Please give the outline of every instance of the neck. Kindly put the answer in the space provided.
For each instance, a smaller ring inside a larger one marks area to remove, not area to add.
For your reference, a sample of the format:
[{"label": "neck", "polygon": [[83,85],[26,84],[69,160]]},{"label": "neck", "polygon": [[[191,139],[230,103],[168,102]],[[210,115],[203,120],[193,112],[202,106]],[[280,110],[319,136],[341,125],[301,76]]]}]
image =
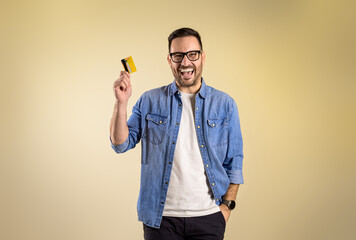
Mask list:
[{"label": "neck", "polygon": [[193,94],[196,94],[200,89],[202,84],[202,80],[200,77],[200,79],[195,85],[191,86],[180,86],[177,82],[176,80],[176,84],[178,88],[181,92]]}]

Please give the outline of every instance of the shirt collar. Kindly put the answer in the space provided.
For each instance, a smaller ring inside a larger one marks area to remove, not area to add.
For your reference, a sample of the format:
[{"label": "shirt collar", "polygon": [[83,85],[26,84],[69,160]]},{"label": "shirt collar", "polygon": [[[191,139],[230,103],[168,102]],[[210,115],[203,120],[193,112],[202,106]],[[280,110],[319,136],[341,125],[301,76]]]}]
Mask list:
[{"label": "shirt collar", "polygon": [[[207,85],[206,85],[204,80],[202,76],[202,84],[200,89],[198,93],[196,94],[199,94],[202,98],[206,98],[207,90]],[[176,93],[178,91],[179,91],[177,86],[175,82],[175,80],[170,84],[169,89],[169,94],[172,95]]]}]

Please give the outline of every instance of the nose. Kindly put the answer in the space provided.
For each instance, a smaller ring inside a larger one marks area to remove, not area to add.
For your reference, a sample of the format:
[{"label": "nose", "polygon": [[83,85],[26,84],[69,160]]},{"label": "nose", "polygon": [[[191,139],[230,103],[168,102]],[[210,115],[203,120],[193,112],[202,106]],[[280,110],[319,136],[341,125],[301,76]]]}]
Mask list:
[{"label": "nose", "polygon": [[191,63],[187,56],[188,55],[184,55],[183,59],[181,63],[181,65],[185,66],[189,66],[190,62]]}]

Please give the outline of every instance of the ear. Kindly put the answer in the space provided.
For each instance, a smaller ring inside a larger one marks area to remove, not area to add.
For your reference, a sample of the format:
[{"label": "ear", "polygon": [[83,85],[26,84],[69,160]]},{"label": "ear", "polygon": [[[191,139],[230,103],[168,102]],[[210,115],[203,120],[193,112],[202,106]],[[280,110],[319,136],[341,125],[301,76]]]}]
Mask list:
[{"label": "ear", "polygon": [[169,54],[168,52],[167,57],[167,61],[170,67],[171,67],[172,64],[170,55]]},{"label": "ear", "polygon": [[202,63],[204,66],[205,62],[205,57],[206,59],[205,51],[203,51],[202,54],[201,58],[202,56]]}]

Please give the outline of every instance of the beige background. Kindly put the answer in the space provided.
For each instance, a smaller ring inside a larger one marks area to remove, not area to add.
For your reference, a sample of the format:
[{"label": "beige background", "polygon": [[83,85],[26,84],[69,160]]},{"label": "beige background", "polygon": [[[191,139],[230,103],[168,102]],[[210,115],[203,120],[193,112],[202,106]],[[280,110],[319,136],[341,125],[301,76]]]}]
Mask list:
[{"label": "beige background", "polygon": [[166,60],[168,35],[175,29],[186,26],[197,29],[201,34],[207,58],[203,74],[208,84],[228,93],[237,101],[240,113],[245,152],[244,169],[245,182],[238,194],[238,209],[234,211],[227,228],[226,239],[264,240],[335,239],[355,239],[356,196],[355,189],[355,146],[356,139],[355,74],[355,4],[350,1],[307,0],[293,1],[278,0],[266,1],[253,0],[227,1],[107,1],[66,0],[58,1],[2,1],[0,7],[1,140],[0,185],[0,240],[87,240],[142,239],[142,225],[137,221],[136,212],[140,171],[140,147],[122,155],[116,155],[109,145],[109,127],[114,101],[112,85],[122,69],[120,59],[132,55],[139,71],[131,76],[134,89],[129,110],[144,91],[170,83],[173,79]]}]

